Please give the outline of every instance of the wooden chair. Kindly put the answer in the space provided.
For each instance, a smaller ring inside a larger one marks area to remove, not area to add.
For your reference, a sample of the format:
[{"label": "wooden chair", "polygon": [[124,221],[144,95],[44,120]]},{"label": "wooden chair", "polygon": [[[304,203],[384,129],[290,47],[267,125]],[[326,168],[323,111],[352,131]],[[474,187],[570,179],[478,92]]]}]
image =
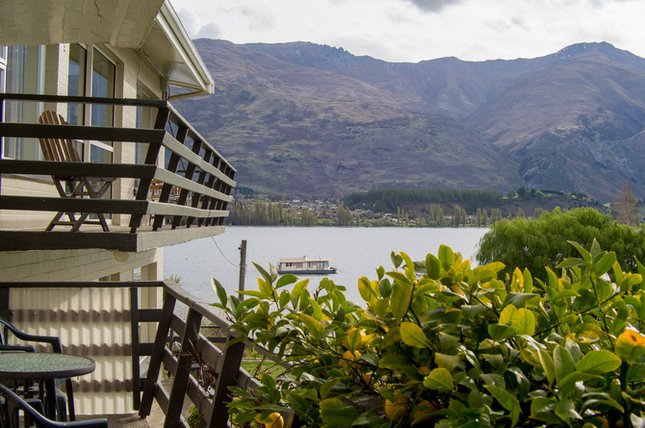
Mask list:
[{"label": "wooden chair", "polygon": [[[53,182],[61,198],[81,198],[85,196],[92,198],[102,198],[110,188],[112,183],[117,178],[107,177],[91,177],[69,174],[71,175],[52,175]],[[39,138],[40,144],[45,160],[50,161],[73,162],[83,162],[77,150],[75,142],[69,139],[51,138]],[[72,226],[71,231],[78,231],[83,224],[100,224],[105,232],[109,230],[104,214],[99,212],[96,213],[98,220],[88,220],[90,213],[81,213],[77,219],[77,214],[72,212],[58,212],[49,224],[45,230],[50,231],[57,225],[65,225]],[[42,113],[39,118],[39,124],[68,125],[62,116],[53,111],[47,110]],[[60,220],[66,214],[69,220]]]}]

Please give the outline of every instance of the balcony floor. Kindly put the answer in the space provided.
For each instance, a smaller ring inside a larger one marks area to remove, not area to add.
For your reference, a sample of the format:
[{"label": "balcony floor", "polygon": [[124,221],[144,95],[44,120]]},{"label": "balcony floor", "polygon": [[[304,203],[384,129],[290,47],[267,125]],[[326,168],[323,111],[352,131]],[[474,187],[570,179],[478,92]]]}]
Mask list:
[{"label": "balcony floor", "polygon": [[129,414],[107,415],[99,415],[95,416],[85,415],[77,415],[77,420],[85,420],[99,418],[106,418],[108,421],[108,426],[111,428],[156,428],[164,426],[165,416],[162,410],[158,406],[154,401],[151,413],[147,418],[143,419],[136,413]]},{"label": "balcony floor", "polygon": [[224,233],[224,226],[215,226],[201,227],[193,226],[189,228],[183,227],[172,230],[170,226],[164,226],[161,230],[153,231],[151,226],[141,226],[136,233],[130,233],[129,226],[110,226],[110,232],[103,232],[99,225],[84,225],[79,232],[67,232],[63,226],[51,231],[45,231],[41,229],[6,229],[0,230],[0,251],[56,250],[83,249],[94,248],[116,250],[124,252],[139,252],[178,244],[206,237],[219,235]]}]

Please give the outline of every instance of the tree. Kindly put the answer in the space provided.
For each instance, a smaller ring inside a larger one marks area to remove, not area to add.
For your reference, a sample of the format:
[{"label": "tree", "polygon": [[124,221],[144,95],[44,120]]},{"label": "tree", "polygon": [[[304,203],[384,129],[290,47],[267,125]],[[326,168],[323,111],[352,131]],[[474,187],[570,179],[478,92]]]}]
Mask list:
[{"label": "tree", "polygon": [[524,210],[520,207],[517,211],[515,215],[516,218],[526,218]]},{"label": "tree", "polygon": [[632,191],[631,184],[627,183],[623,188],[616,201],[611,206],[612,214],[617,221],[624,224],[636,227],[640,224],[639,213],[639,208],[641,201],[636,198]]},{"label": "tree", "polygon": [[556,264],[569,257],[576,257],[576,248],[567,241],[573,241],[589,249],[595,238],[602,248],[615,252],[619,263],[632,272],[638,272],[638,260],[645,261],[645,229],[637,229],[615,222],[610,215],[600,213],[592,208],[579,208],[564,212],[557,208],[551,213],[545,212],[537,219],[516,218],[512,220],[496,222],[480,241],[479,248],[476,258],[481,264],[499,261],[506,265],[505,272],[511,274],[517,267],[521,270],[528,267],[536,278],[546,279],[545,266],[555,270]]},{"label": "tree", "polygon": [[307,227],[311,227],[316,225],[317,220],[312,210],[308,209],[304,209],[306,210],[302,210],[301,215],[300,225],[303,226]]}]

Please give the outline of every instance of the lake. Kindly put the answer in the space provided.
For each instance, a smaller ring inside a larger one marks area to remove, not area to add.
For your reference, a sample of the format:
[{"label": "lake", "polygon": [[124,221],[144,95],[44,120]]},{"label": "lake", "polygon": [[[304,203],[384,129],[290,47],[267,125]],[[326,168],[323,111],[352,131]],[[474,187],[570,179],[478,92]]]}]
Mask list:
[{"label": "lake", "polygon": [[[225,234],[164,248],[164,277],[178,276],[184,289],[209,302],[216,302],[217,298],[210,285],[211,277],[216,278],[232,295],[237,293],[239,281],[240,246],[243,239],[247,241],[247,266],[245,278],[245,289],[258,289],[256,277],[260,276],[253,263],[258,264],[268,271],[269,263],[276,265],[279,258],[303,257],[331,259],[331,265],[337,268],[338,272],[329,276],[336,284],[347,286],[347,299],[362,303],[357,287],[358,279],[363,276],[376,280],[376,269],[382,265],[387,271],[393,267],[390,258],[391,251],[404,252],[415,261],[424,260],[427,253],[436,255],[440,245],[444,244],[461,253],[476,266],[475,256],[480,239],[489,228],[404,228],[400,227],[368,228],[317,227],[311,228],[289,227],[267,227],[227,226]],[[309,290],[313,290],[323,275],[300,276],[300,278],[310,278]]]}]

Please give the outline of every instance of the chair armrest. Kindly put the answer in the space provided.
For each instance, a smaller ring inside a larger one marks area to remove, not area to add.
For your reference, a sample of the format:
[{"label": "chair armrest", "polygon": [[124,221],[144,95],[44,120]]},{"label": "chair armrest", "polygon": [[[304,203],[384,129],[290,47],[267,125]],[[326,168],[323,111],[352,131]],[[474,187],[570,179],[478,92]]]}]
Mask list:
[{"label": "chair armrest", "polygon": [[29,341],[44,343],[48,343],[52,345],[53,352],[58,353],[62,353],[62,348],[60,340],[58,337],[48,336],[41,336],[28,334],[23,332],[4,319],[0,317],[0,327],[2,326],[12,332],[14,336],[22,340]]},{"label": "chair armrest", "polygon": [[4,396],[6,400],[7,411],[13,407],[16,407],[22,410],[29,418],[35,422],[37,426],[48,428],[63,428],[67,427],[72,428],[108,428],[108,424],[106,419],[95,419],[83,421],[65,422],[56,422],[46,418],[8,388],[1,384],[0,385],[0,395]]},{"label": "chair armrest", "polygon": [[10,345],[8,345],[0,344],[0,351],[14,351],[31,352],[35,352],[35,351],[34,347],[30,346]]}]

